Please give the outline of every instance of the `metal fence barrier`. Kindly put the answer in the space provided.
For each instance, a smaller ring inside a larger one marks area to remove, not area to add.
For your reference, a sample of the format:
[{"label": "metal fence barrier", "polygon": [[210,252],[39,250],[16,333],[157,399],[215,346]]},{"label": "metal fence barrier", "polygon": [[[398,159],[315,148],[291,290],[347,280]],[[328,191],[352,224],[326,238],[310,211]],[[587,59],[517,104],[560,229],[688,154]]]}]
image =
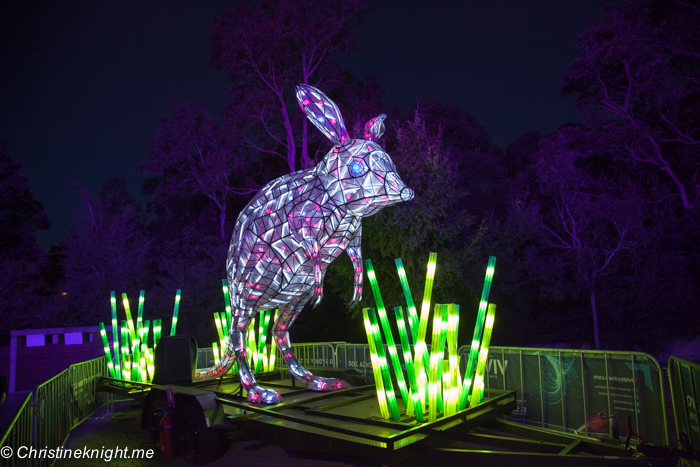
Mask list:
[{"label": "metal fence barrier", "polygon": [[52,466],[56,460],[46,457],[33,459],[29,457],[20,458],[17,454],[20,447],[31,448],[38,450],[46,448],[53,449],[66,445],[70,435],[70,431],[111,400],[110,394],[97,391],[97,381],[100,376],[107,376],[105,357],[73,365],[37,387],[34,392],[29,394],[19,408],[12,422],[0,439],[0,446],[10,446],[14,454],[8,458],[0,458],[0,466]]},{"label": "metal fence barrier", "polygon": [[[292,348],[298,360],[303,366],[336,368],[336,347],[342,343],[334,342],[325,342],[323,343],[308,343],[292,344]],[[212,348],[209,347],[205,348],[198,348],[197,367],[199,369],[209,368],[216,363],[213,354]],[[275,368],[284,369],[286,366],[279,348],[276,348]],[[270,354],[271,347],[267,345],[267,354]]]},{"label": "metal fence barrier", "polygon": [[[490,347],[485,376],[486,388],[516,390],[517,408],[509,417],[522,423],[567,431],[598,438],[613,437],[615,423],[620,437],[625,437],[630,429],[644,439],[658,445],[668,445],[668,435],[661,368],[653,356],[639,352],[633,352],[505,347]],[[469,346],[462,346],[459,350],[462,374],[470,351]]]},{"label": "metal fence barrier", "polygon": [[698,417],[698,404],[700,404],[700,365],[671,355],[668,362],[668,374],[675,417],[676,431],[679,437],[684,434],[694,451],[700,450],[700,423]]},{"label": "metal fence barrier", "polygon": [[110,394],[106,392],[97,390],[99,377],[108,374],[106,362],[104,358],[100,358],[69,366],[68,370],[69,374],[69,396],[70,429],[73,429],[85,420],[97,410],[110,401]]},{"label": "metal fence barrier", "polygon": [[[37,387],[34,393],[34,447],[49,447],[54,448],[65,445],[69,435],[71,427],[69,412],[69,390],[70,384],[68,370],[65,370]],[[55,459],[41,458],[35,460],[34,466],[52,465]]]},{"label": "metal fence barrier", "polygon": [[[6,431],[0,438],[0,447],[9,446],[13,453],[17,453],[18,448],[22,446],[32,446],[32,421],[33,415],[32,406],[32,393],[28,393],[23,402],[18,409],[12,421]],[[13,466],[22,467],[31,467],[32,460],[28,458],[21,459],[16,457],[12,458],[4,458],[4,456],[0,456],[0,466],[5,467]]]}]

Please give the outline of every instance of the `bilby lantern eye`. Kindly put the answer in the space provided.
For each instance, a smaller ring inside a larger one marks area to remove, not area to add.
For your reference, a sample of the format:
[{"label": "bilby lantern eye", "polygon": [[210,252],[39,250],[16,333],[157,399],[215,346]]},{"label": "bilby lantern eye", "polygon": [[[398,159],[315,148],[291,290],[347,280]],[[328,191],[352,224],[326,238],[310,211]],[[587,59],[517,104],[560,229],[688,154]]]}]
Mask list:
[{"label": "bilby lantern eye", "polygon": [[364,168],[362,164],[362,163],[356,161],[351,163],[350,168],[350,173],[353,177],[357,177],[363,174],[364,172]]}]

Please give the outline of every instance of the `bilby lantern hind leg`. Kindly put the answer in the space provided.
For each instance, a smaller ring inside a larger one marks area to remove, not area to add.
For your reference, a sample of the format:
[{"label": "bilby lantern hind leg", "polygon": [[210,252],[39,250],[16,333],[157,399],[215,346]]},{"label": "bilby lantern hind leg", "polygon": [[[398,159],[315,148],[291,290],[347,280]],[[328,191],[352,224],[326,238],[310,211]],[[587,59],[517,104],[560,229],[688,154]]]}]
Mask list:
[{"label": "bilby lantern hind leg", "polygon": [[309,389],[317,391],[330,391],[352,387],[348,383],[342,380],[334,378],[325,378],[314,375],[303,367],[296,357],[291,345],[288,331],[290,327],[296,319],[303,308],[303,304],[295,306],[286,306],[279,309],[279,316],[274,325],[273,332],[273,336],[279,349],[290,372],[295,379],[306,385]]}]

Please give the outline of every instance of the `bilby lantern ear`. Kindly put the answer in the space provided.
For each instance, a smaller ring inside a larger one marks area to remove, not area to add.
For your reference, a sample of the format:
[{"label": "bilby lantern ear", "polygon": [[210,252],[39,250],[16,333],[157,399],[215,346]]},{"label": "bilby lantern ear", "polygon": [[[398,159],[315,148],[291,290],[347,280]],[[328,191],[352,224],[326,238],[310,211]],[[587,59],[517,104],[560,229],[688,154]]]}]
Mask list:
[{"label": "bilby lantern ear", "polygon": [[333,101],[328,98],[325,94],[316,88],[308,85],[301,84],[296,87],[296,97],[301,108],[306,114],[310,121],[332,142],[334,146],[343,146],[349,142],[349,137],[339,110]]},{"label": "bilby lantern ear", "polygon": [[383,122],[386,118],[386,114],[380,114],[380,115],[371,119],[365,124],[363,133],[364,139],[368,141],[372,141],[376,142],[383,134],[385,130],[385,126]]}]

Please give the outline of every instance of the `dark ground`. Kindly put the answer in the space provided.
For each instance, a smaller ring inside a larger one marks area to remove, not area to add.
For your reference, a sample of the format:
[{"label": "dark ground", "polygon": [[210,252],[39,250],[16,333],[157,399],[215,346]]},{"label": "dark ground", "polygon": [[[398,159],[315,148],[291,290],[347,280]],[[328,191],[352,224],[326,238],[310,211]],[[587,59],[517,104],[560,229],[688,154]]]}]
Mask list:
[{"label": "dark ground", "polygon": [[[115,417],[110,419],[107,406],[101,409],[72,432],[67,446],[72,449],[81,449],[85,446],[89,449],[116,448],[133,448],[153,449],[148,432],[140,429],[140,406],[131,406],[127,403],[120,403],[115,411]],[[339,460],[316,458],[310,453],[301,453],[286,451],[279,447],[259,440],[235,441],[223,457],[207,465],[213,467],[233,466],[280,467],[363,467],[368,464]],[[130,467],[159,465],[173,467],[189,466],[183,458],[162,462],[159,452],[155,452],[153,459],[113,459],[109,462],[97,459],[69,459],[58,461],[55,465],[59,467],[89,467],[98,466],[103,463],[112,467]]]}]

